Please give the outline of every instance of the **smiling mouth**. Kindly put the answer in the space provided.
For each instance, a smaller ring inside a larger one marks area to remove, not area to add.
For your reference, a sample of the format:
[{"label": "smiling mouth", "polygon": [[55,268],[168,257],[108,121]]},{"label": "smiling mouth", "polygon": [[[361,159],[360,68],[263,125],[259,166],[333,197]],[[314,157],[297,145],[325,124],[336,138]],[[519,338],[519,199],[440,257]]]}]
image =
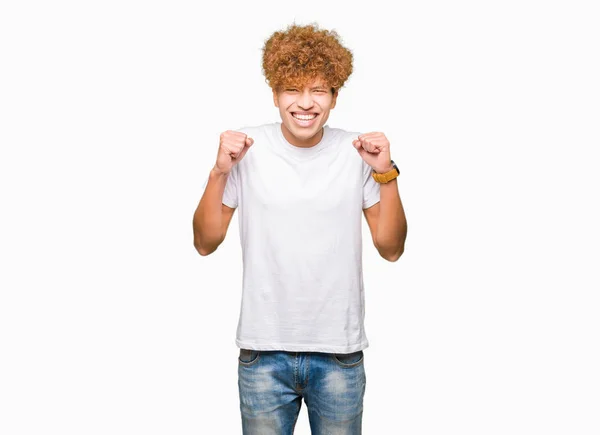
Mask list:
[{"label": "smiling mouth", "polygon": [[292,116],[296,119],[297,119],[301,121],[309,121],[317,117],[319,115],[316,113],[308,114],[308,115],[296,113],[297,112],[292,112]]}]

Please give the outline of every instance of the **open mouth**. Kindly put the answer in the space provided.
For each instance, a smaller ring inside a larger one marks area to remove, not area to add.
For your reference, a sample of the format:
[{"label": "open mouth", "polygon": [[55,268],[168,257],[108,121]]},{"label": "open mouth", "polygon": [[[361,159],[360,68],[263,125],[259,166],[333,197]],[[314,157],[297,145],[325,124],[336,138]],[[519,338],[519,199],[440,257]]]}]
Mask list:
[{"label": "open mouth", "polygon": [[318,116],[319,114],[315,113],[307,114],[302,114],[295,112],[290,113],[296,122],[296,123],[302,126],[307,126],[312,125],[312,124]]}]

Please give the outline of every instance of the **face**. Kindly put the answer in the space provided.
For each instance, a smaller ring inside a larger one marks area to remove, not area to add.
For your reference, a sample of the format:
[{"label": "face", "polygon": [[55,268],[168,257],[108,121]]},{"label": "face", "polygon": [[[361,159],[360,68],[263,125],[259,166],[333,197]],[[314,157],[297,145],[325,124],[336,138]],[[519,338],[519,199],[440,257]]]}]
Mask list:
[{"label": "face", "polygon": [[330,110],[335,107],[338,91],[333,94],[331,88],[322,80],[317,80],[306,85],[304,89],[299,89],[292,86],[280,88],[279,92],[273,90],[273,96],[275,105],[279,110],[282,121],[282,130],[285,138],[293,145],[301,147],[310,147],[316,145],[322,139],[322,129],[328,118]]}]

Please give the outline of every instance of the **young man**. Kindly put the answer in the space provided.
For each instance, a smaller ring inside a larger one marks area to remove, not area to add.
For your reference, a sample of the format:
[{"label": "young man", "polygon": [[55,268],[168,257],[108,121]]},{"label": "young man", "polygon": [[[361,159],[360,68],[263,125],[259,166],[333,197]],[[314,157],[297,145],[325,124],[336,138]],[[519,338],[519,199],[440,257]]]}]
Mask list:
[{"label": "young man", "polygon": [[383,258],[395,262],[403,253],[407,227],[396,178],[400,174],[390,155],[390,145],[383,132],[360,133],[329,127],[326,123],[331,109],[335,107],[339,90],[352,72],[352,53],[341,45],[334,31],[320,30],[314,25],[302,26],[292,25],[282,32],[276,32],[267,40],[263,49],[263,69],[282,121],[221,133],[218,155],[193,220],[194,244],[200,255],[209,255],[222,243],[235,210],[239,208],[239,226],[243,255],[243,292],[236,342],[239,348],[238,380],[243,434],[292,434],[304,397],[313,434],[360,434],[366,381],[363,350],[369,346],[364,327],[364,290],[362,270],[362,213],[366,218],[375,246]]}]

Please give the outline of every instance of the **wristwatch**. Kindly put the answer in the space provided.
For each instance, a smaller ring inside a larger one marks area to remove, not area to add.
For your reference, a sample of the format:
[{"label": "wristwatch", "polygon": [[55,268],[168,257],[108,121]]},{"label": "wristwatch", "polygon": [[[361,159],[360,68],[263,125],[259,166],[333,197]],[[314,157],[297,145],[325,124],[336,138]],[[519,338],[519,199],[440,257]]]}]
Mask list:
[{"label": "wristwatch", "polygon": [[390,162],[393,166],[393,169],[385,173],[379,173],[375,172],[375,170],[372,171],[372,175],[376,182],[381,183],[386,183],[396,178],[400,175],[400,172],[397,166],[392,159]]}]

